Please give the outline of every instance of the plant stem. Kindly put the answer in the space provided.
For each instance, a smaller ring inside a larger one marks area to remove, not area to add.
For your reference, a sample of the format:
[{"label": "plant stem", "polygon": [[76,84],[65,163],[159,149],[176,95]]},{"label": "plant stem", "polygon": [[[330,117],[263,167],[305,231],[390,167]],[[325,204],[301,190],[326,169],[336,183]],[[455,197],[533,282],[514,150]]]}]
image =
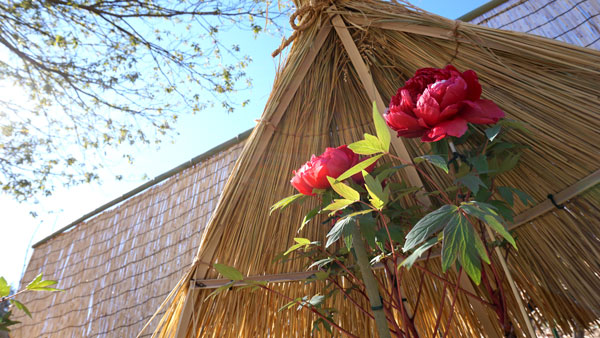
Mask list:
[{"label": "plant stem", "polygon": [[357,262],[361,271],[363,279],[373,313],[378,333],[380,338],[391,338],[390,332],[378,289],[378,286],[370,266],[364,243],[358,225],[353,227],[352,234],[353,247],[357,257]]},{"label": "plant stem", "polygon": [[460,279],[462,272],[462,267],[461,267],[458,274],[455,288],[453,298],[450,309],[451,309],[450,315],[446,324],[446,329],[444,332],[443,338],[445,338],[450,330],[450,325],[455,311],[454,306],[455,308],[455,303],[457,299],[459,286],[460,284]]}]

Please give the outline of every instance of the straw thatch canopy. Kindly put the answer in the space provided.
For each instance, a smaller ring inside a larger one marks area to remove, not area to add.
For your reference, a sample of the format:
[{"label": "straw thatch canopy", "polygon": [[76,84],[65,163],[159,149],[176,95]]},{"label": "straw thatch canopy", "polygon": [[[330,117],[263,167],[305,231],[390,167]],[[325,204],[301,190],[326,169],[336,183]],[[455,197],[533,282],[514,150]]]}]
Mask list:
[{"label": "straw thatch canopy", "polygon": [[[311,155],[325,148],[358,140],[364,132],[371,132],[370,103],[376,101],[381,111],[399,86],[420,67],[440,67],[451,63],[462,69],[472,69],[477,72],[484,87],[484,96],[497,102],[510,118],[527,122],[532,133],[513,137],[516,141],[532,146],[525,153],[517,171],[504,176],[500,184],[518,187],[532,195],[537,203],[534,207],[517,206],[517,218],[510,228],[516,229],[519,251],[511,251],[507,260],[510,273],[527,308],[520,307],[516,299],[509,297],[510,317],[519,332],[525,336],[527,324],[520,311],[533,309],[532,319],[569,333],[574,327],[586,328],[597,322],[600,315],[600,273],[599,168],[598,117],[600,90],[600,52],[526,34],[497,30],[446,19],[406,5],[381,1],[348,1],[315,4],[307,15],[315,15],[315,21],[306,16],[283,68],[279,73],[261,120],[247,142],[204,234],[194,263],[166,301],[166,310],[156,334],[161,337],[253,337],[260,336],[297,337],[310,335],[312,315],[305,311],[277,311],[287,300],[271,293],[233,290],[209,299],[210,288],[223,282],[209,265],[217,262],[233,266],[249,276],[258,276],[271,281],[274,289],[291,298],[318,293],[323,285],[298,283],[304,262],[272,263],[273,256],[291,246],[302,215],[312,208],[311,203],[268,217],[269,205],[293,192],[288,182],[292,170],[298,167]],[[495,324],[494,313],[459,297],[459,311],[451,329],[451,336],[500,336],[500,328]],[[374,336],[373,323],[339,296],[331,306],[343,310],[334,317],[344,327],[360,337]],[[419,330],[432,327],[441,286],[436,280],[428,280],[424,300],[431,310],[416,318]],[[399,156],[409,159],[425,152],[417,141],[399,139],[392,145]],[[302,231],[301,237],[321,239],[328,231],[316,221]],[[420,177],[408,170],[402,178],[414,185],[422,184]],[[551,192],[557,203],[564,203],[565,209],[558,209],[546,198]],[[404,283],[416,283],[416,272],[411,272]],[[430,174],[443,182],[445,178],[431,167]],[[409,303],[416,301],[409,289],[407,297]],[[298,7],[309,6],[308,1],[298,1]]]},{"label": "straw thatch canopy", "polygon": [[[222,262],[271,281],[289,281],[275,285],[286,294],[295,297],[318,292],[318,286],[305,287],[294,280],[308,275],[298,265],[271,264],[272,255],[289,247],[294,236],[317,238],[327,232],[316,223],[297,235],[298,220],[305,210],[293,210],[267,218],[268,205],[293,192],[287,183],[292,172],[312,154],[321,152],[324,147],[357,140],[364,131],[370,131],[370,101],[381,95],[380,105],[384,105],[396,88],[420,66],[442,66],[451,61],[460,68],[474,68],[481,76],[487,97],[498,101],[511,117],[531,123],[532,134],[518,140],[532,145],[518,172],[503,183],[522,187],[536,197],[537,207],[520,207],[517,228],[519,252],[511,252],[507,263],[526,304],[536,309],[535,319],[568,332],[576,324],[580,329],[597,321],[600,302],[596,291],[599,285],[598,204],[598,168],[598,128],[599,56],[597,52],[516,33],[499,32],[404,9],[396,4],[353,2],[335,2],[337,9],[322,7],[317,20],[299,33],[285,66],[281,71],[261,122],[235,171],[233,167],[246,138],[245,134],[166,173],[86,215],[37,243],[21,285],[43,271],[46,278],[59,280],[63,293],[25,293],[21,299],[33,313],[33,320],[17,310],[15,318],[23,323],[15,327],[10,337],[81,336],[131,337],[149,323],[142,335],[149,337],[162,319],[160,334],[215,336],[304,336],[310,334],[311,315],[292,311],[275,313],[285,301],[278,297],[234,291],[202,304],[210,288],[226,283],[208,269],[206,263]],[[600,50],[600,1],[495,0],[481,9],[463,16],[461,20],[497,28],[528,32]],[[461,298],[461,310],[453,336],[485,332],[485,336],[497,336],[493,315]],[[364,337],[373,334],[371,323],[349,305],[342,302],[335,305],[344,311],[339,321]],[[202,245],[200,239],[230,173],[235,173]],[[557,210],[545,197],[550,191],[567,209]],[[515,301],[511,298],[513,322],[522,324]],[[343,23],[335,31],[328,23],[338,13]],[[175,286],[174,292],[152,321],[148,320]],[[411,155],[422,153],[413,142],[406,142]],[[427,300],[433,309],[439,300],[433,290]],[[431,326],[428,316],[420,321],[421,328]],[[201,254],[188,269],[200,245]],[[429,280],[430,290],[441,285]]]}]

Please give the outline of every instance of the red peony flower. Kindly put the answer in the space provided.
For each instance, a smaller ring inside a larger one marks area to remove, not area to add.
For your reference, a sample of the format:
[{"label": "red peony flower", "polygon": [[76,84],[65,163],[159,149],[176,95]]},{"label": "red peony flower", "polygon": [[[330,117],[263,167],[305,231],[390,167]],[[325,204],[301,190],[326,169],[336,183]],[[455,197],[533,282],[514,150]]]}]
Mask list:
[{"label": "red peony flower", "polygon": [[[360,162],[358,153],[357,155],[345,145],[335,148],[326,148],[325,152],[318,156],[312,155],[311,160],[302,165],[297,171],[293,171],[294,176],[291,180],[291,184],[301,193],[305,195],[314,195],[313,189],[326,189],[330,187],[329,181],[327,180],[327,176],[335,178],[339,177],[344,172]],[[358,183],[364,182],[362,174],[358,173],[351,177]],[[375,165],[375,163],[367,168],[368,172],[372,171]]]},{"label": "red peony flower", "polygon": [[448,65],[444,69],[428,68],[419,69],[392,98],[389,108],[384,115],[387,124],[401,136],[410,138],[419,137],[425,142],[432,142],[440,140],[447,136],[461,137],[466,131],[468,122],[476,124],[495,124],[505,113],[491,100],[480,99],[482,90],[475,72],[471,70],[460,73],[453,65]]}]

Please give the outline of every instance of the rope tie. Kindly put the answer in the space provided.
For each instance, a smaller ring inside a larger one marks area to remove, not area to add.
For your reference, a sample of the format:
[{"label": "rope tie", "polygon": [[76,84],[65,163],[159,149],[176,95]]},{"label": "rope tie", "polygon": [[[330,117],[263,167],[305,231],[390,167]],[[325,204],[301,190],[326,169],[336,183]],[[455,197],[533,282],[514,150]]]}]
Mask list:
[{"label": "rope tie", "polygon": [[[284,40],[278,49],[277,49],[272,53],[272,57],[276,57],[278,55],[286,48],[298,37],[299,33],[307,29],[316,21],[320,14],[320,12],[328,6],[332,0],[317,0],[313,5],[312,1],[298,9],[290,16],[290,25],[294,31],[291,36]],[[296,19],[298,19],[298,24],[296,24]]]},{"label": "rope tie", "polygon": [[459,32],[459,28],[462,21],[458,20],[455,20],[455,22],[453,30],[453,34],[455,45],[455,49],[454,54],[450,61],[449,60],[448,64],[452,64],[452,63],[456,58],[458,54],[460,44],[459,37],[460,33]]}]

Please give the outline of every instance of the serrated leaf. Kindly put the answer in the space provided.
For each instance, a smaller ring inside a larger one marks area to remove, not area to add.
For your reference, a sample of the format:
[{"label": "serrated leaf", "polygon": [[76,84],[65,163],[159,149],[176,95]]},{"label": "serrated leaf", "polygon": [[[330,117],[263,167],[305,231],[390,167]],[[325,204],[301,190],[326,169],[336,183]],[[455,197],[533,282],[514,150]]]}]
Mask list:
[{"label": "serrated leaf", "polygon": [[409,270],[412,266],[421,256],[424,253],[436,244],[438,243],[438,238],[434,237],[425,242],[423,245],[414,250],[414,252],[409,255],[400,265],[399,268],[403,266],[407,268]]},{"label": "serrated leaf", "polygon": [[279,209],[283,209],[285,208],[293,202],[300,198],[307,195],[299,194],[301,193],[286,197],[272,205],[270,209],[270,215],[274,210]]},{"label": "serrated leaf", "polygon": [[213,264],[213,266],[218,272],[226,278],[235,281],[239,281],[244,279],[243,275],[236,269],[233,267],[218,263]]},{"label": "serrated leaf", "polygon": [[377,160],[383,156],[383,154],[381,154],[366,159],[360,162],[340,175],[337,179],[338,181],[342,181],[356,174],[361,172],[377,161]]},{"label": "serrated leaf", "polygon": [[28,308],[22,303],[14,299],[11,299],[10,302],[17,308],[21,310],[28,316],[31,318],[32,318],[32,316]]},{"label": "serrated leaf", "polygon": [[354,226],[356,221],[354,217],[346,217],[337,221],[335,224],[326,236],[327,237],[326,248],[338,240],[348,230],[345,228],[349,227]]},{"label": "serrated leaf", "polygon": [[464,185],[475,194],[477,194],[481,186],[482,187],[487,188],[483,182],[480,177],[472,174],[468,174],[455,180],[455,183],[460,183]]},{"label": "serrated leaf", "polygon": [[337,181],[334,178],[327,176],[327,179],[329,182],[334,191],[335,191],[345,199],[354,201],[358,201],[360,199],[360,195],[358,192],[347,185],[341,182]]},{"label": "serrated leaf", "polygon": [[355,201],[344,199],[335,199],[332,203],[325,207],[323,210],[337,211],[345,208],[349,205],[355,202]]},{"label": "serrated leaf", "polygon": [[373,117],[376,130],[377,137],[382,145],[385,152],[389,152],[389,149],[391,141],[391,136],[388,128],[386,123],[377,108],[376,102],[373,100]]},{"label": "serrated leaf", "polygon": [[355,142],[349,145],[347,147],[357,154],[366,155],[371,155],[380,153],[384,152],[381,143],[378,139],[373,136],[374,140],[370,139],[371,141],[367,140],[367,139]]},{"label": "serrated leaf", "polygon": [[407,235],[403,249],[404,252],[409,251],[419,244],[426,240],[435,233],[444,228],[459,208],[453,205],[445,205],[440,208],[426,215],[420,220],[414,226]]},{"label": "serrated leaf", "polygon": [[488,138],[490,142],[494,141],[495,138],[499,135],[501,128],[501,124],[497,124],[492,127],[485,130],[486,137]]},{"label": "serrated leaf", "polygon": [[0,297],[5,297],[10,295],[10,287],[4,277],[0,277]]},{"label": "serrated leaf", "polygon": [[422,155],[424,156],[420,156],[413,159],[414,163],[417,164],[424,161],[427,161],[432,164],[441,169],[445,172],[448,173],[449,171],[448,166],[445,159],[441,156],[437,155]]}]

